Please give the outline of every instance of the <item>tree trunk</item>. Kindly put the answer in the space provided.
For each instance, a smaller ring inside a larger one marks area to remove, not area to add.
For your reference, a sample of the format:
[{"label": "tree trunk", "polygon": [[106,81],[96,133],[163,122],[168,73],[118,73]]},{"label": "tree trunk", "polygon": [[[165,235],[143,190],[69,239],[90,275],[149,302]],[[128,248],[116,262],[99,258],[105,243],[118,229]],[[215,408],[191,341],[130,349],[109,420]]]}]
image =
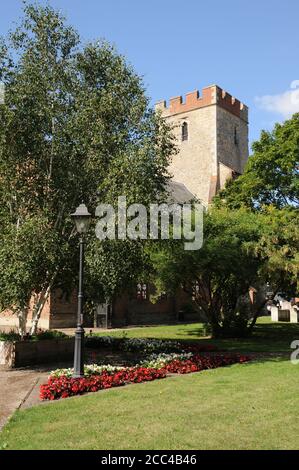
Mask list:
[{"label": "tree trunk", "polygon": [[22,309],[17,312],[19,326],[18,324],[18,332],[22,339],[26,336],[27,331],[26,329],[28,313],[28,309],[27,307],[23,309]]},{"label": "tree trunk", "polygon": [[[268,300],[265,298],[262,302],[255,307],[252,320],[248,328],[249,328],[250,333],[252,331],[255,325],[260,311],[266,304]],[[273,292],[275,298],[275,296],[279,290],[279,287],[276,287]]]},{"label": "tree trunk", "polygon": [[49,284],[47,288],[43,289],[39,295],[38,294],[38,299],[35,303],[33,310],[32,319],[32,323],[30,331],[30,335],[32,335],[36,334],[39,320],[43,309],[48,299],[52,287],[52,283],[50,284]]}]

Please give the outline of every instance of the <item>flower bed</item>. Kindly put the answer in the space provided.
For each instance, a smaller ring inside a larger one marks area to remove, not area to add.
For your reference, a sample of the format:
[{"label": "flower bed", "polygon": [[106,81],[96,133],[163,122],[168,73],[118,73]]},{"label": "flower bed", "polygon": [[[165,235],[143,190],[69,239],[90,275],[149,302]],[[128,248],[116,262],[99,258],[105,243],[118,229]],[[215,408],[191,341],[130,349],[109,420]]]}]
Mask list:
[{"label": "flower bed", "polygon": [[130,383],[139,383],[147,381],[150,381],[166,377],[166,369],[153,369],[140,367],[138,368],[129,368],[118,371],[114,373],[109,373],[104,371],[99,375],[97,374],[82,378],[71,378],[66,376],[54,377],[49,377],[47,384],[41,385],[40,390],[40,398],[43,400],[54,400],[60,398],[64,398],[89,392],[94,392],[103,389],[114,387],[116,387]]},{"label": "flower bed", "polygon": [[184,362],[194,356],[193,355],[190,351],[189,353],[180,353],[182,354],[172,353],[167,354],[165,353],[157,354],[153,354],[151,355],[146,359],[142,361],[141,364],[143,367],[158,368],[156,369],[163,368],[168,364],[174,361],[180,361]]},{"label": "flower bed", "polygon": [[165,365],[166,370],[171,373],[177,373],[181,374],[200,371],[204,370],[217,368],[222,367],[236,363],[241,363],[249,361],[249,357],[242,355],[243,356],[235,355],[225,355],[205,356],[193,355],[192,357],[186,360],[182,360],[176,359],[169,363]]},{"label": "flower bed", "polygon": [[[84,366],[84,375],[88,377],[88,376],[95,375],[100,375],[104,373],[104,372],[109,375],[113,374],[117,372],[122,371],[126,368],[122,367],[119,367],[108,364],[108,365],[89,364]],[[64,368],[62,369],[57,369],[51,372],[50,375],[51,378],[58,378],[63,376],[71,378],[73,374],[73,368]]]},{"label": "flower bed", "polygon": [[53,400],[82,394],[88,392],[94,392],[103,389],[120,386],[130,383],[139,383],[164,378],[169,374],[177,373],[182,374],[201,371],[206,369],[210,369],[248,361],[250,357],[230,354],[209,356],[190,353],[152,355],[140,365],[128,368],[122,367],[91,365],[85,367],[85,378],[72,378],[73,369],[59,369],[51,373],[46,384],[41,385],[40,390],[40,398],[43,400]]}]

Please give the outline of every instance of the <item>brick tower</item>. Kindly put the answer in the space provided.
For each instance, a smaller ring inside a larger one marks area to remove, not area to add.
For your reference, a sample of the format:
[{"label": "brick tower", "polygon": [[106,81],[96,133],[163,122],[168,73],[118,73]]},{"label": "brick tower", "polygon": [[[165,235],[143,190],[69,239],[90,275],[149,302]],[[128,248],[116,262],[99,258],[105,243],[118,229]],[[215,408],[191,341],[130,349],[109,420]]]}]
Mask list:
[{"label": "brick tower", "polygon": [[170,99],[168,108],[165,101],[159,101],[156,105],[156,110],[161,112],[163,117],[168,120],[174,125],[174,132],[176,136],[179,153],[174,157],[170,167],[170,171],[175,181],[182,183],[198,198],[207,206],[219,189],[223,188],[227,179],[235,177],[243,172],[245,164],[248,158],[248,110],[246,106],[216,85],[212,85],[203,89],[201,98],[198,91],[188,93],[184,102],[181,96]]}]

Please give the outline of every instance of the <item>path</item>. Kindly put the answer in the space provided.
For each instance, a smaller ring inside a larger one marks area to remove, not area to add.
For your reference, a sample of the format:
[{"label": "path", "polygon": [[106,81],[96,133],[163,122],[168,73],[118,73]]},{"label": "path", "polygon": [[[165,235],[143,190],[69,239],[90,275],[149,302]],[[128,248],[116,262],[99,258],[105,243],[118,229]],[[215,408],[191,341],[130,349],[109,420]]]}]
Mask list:
[{"label": "path", "polygon": [[0,430],[15,410],[19,408],[28,397],[36,385],[39,380],[43,380],[48,376],[47,372],[36,370],[24,369],[12,370],[0,368]]}]

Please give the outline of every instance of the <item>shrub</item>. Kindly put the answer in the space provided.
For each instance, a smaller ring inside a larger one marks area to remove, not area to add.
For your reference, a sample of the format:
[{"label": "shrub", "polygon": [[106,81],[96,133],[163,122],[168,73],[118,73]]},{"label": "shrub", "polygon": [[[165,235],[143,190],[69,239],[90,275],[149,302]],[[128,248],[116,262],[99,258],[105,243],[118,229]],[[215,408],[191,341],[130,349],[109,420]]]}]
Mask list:
[{"label": "shrub", "polygon": [[149,338],[129,338],[123,337],[121,338],[109,336],[90,336],[86,338],[86,347],[95,349],[100,348],[109,348],[122,351],[144,353],[144,354],[163,353],[172,353],[193,352],[215,351],[216,350],[215,346],[209,345],[194,345],[181,343],[177,341],[153,339]]},{"label": "shrub", "polygon": [[15,331],[11,330],[10,332],[0,332],[0,340],[3,341],[18,341],[22,340],[27,341],[37,341],[51,339],[63,339],[68,338],[70,337],[62,332],[54,330],[38,330],[36,334],[31,336],[27,333],[23,338]]},{"label": "shrub", "polygon": [[0,341],[16,341],[20,340],[20,335],[16,332],[12,330],[13,331],[7,332],[0,331]]}]

